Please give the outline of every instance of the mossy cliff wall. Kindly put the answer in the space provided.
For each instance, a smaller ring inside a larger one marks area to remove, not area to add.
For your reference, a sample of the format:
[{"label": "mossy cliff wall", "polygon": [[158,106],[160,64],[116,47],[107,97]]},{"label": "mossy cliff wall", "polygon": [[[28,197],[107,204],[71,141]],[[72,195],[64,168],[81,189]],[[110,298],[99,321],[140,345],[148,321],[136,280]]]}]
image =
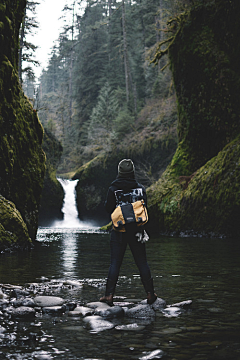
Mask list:
[{"label": "mossy cliff wall", "polygon": [[84,220],[88,219],[97,221],[101,226],[106,224],[110,219],[109,214],[106,213],[104,206],[108,189],[112,181],[116,178],[118,170],[118,163],[124,158],[131,158],[135,164],[136,174],[136,179],[145,186],[154,178],[158,178],[159,174],[165,170],[176,148],[176,141],[177,143],[175,128],[172,128],[173,133],[167,134],[163,132],[162,137],[158,138],[151,136],[144,137],[139,134],[138,142],[134,142],[130,145],[112,149],[110,153],[104,153],[99,155],[78,169],[73,178],[74,179],[79,179],[76,189],[77,197],[77,203],[80,219]]},{"label": "mossy cliff wall", "polygon": [[240,30],[239,18],[240,14],[240,2],[236,0],[231,1],[221,0],[214,1],[196,1],[194,6],[181,15],[171,24],[175,26],[175,38],[169,50],[169,54],[177,97],[178,107],[178,129],[179,145],[171,163],[159,181],[148,189],[149,207],[152,223],[158,226],[162,231],[177,232],[228,234],[236,235],[239,231],[240,203],[239,163],[240,151],[239,143],[240,123],[240,70],[239,66],[240,50],[239,36]]},{"label": "mossy cliff wall", "polygon": [[73,179],[80,179],[76,187],[77,199],[77,204],[80,220],[94,220],[98,222],[102,225],[104,225],[110,220],[104,208],[104,203],[106,199],[107,191],[110,184],[117,176],[117,166],[119,161],[123,158],[123,154],[106,154],[100,155],[84,165],[77,171],[73,177]]},{"label": "mossy cliff wall", "polygon": [[59,182],[56,177],[56,170],[60,160],[63,149],[60,143],[54,136],[51,132],[45,129],[44,133],[43,144],[43,149],[46,155],[46,170],[39,211],[39,226],[48,226],[52,224],[54,220],[63,218],[63,214],[61,211],[63,203],[64,194],[64,190]]},{"label": "mossy cliff wall", "polygon": [[34,110],[28,100],[24,95],[19,85],[17,64],[18,62],[18,43],[19,29],[26,1],[22,0],[14,1],[7,0],[0,3],[0,116],[0,226],[0,252],[7,247],[24,247],[29,245],[35,238],[38,225],[38,210],[43,182],[45,169],[45,155],[41,147],[43,133],[43,129]]}]

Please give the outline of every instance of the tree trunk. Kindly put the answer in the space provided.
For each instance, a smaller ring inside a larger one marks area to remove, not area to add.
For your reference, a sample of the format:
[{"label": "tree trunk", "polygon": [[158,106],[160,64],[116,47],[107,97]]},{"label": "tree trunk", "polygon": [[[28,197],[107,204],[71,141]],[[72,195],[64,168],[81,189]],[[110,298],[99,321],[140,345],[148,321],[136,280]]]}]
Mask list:
[{"label": "tree trunk", "polygon": [[128,68],[127,51],[127,46],[126,31],[125,14],[125,5],[124,0],[122,0],[122,20],[123,34],[123,38],[124,56],[124,60],[125,76],[126,94],[127,103],[129,100],[129,85],[128,76],[129,72]]},{"label": "tree trunk", "polygon": [[[156,18],[156,23],[157,39],[157,43],[161,42],[163,39],[162,32],[161,30],[163,26],[162,21],[163,17],[163,13],[162,9],[163,7],[162,0],[159,0],[159,17]],[[160,59],[158,63],[158,74],[161,70],[161,69],[163,66],[162,61],[163,63],[163,59]]]},{"label": "tree trunk", "polygon": [[20,36],[19,46],[18,63],[18,71],[19,81],[22,86],[22,56],[24,40],[25,32],[25,24],[26,12],[26,8],[25,6],[24,14],[21,27]]}]

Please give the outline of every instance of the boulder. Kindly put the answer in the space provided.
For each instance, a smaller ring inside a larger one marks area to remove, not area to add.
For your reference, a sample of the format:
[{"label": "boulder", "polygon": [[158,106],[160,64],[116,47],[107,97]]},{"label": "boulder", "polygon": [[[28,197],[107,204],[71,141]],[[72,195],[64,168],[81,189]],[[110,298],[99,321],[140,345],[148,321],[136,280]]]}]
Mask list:
[{"label": "boulder", "polygon": [[97,333],[102,331],[107,330],[114,328],[114,324],[106,320],[105,320],[100,316],[88,316],[83,319],[87,328],[89,328],[92,333]]},{"label": "boulder", "polygon": [[35,311],[32,307],[20,306],[21,307],[13,308],[15,307],[11,307],[7,309],[6,308],[6,312],[13,318],[31,318],[35,316]]},{"label": "boulder", "polygon": [[43,307],[42,310],[43,314],[47,314],[51,315],[56,316],[63,314],[65,311],[65,307],[63,306],[50,306],[48,307]]},{"label": "boulder", "polygon": [[131,308],[126,311],[126,316],[132,318],[154,318],[155,316],[155,312],[152,307],[151,305],[146,305],[140,304]]},{"label": "boulder", "polygon": [[73,311],[69,311],[68,316],[75,317],[83,317],[91,315],[94,313],[94,309],[92,309],[88,307],[81,306],[77,306]]},{"label": "boulder", "polygon": [[34,299],[35,305],[37,306],[44,307],[61,306],[64,304],[65,300],[59,297],[51,296],[36,296]]},{"label": "boulder", "polygon": [[109,308],[99,307],[95,308],[94,313],[96,315],[103,316],[101,317],[108,318],[116,318],[123,317],[125,312],[123,308],[119,306],[114,306]]}]

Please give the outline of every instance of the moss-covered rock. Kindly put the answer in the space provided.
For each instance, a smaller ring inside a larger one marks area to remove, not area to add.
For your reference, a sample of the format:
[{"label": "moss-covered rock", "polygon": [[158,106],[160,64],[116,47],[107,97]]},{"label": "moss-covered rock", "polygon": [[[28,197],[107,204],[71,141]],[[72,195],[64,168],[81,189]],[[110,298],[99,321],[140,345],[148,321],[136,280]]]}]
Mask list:
[{"label": "moss-covered rock", "polygon": [[[26,240],[28,243],[30,237],[33,241],[36,235],[38,224],[38,211],[45,169],[45,155],[41,147],[43,133],[43,129],[39,121],[37,114],[33,109],[30,103],[23,93],[19,84],[17,64],[18,64],[18,53],[19,29],[26,3],[24,0],[14,1],[7,0],[0,6],[0,21],[3,25],[1,26],[0,43],[0,124],[0,194],[6,199],[15,205],[27,227]],[[13,233],[11,237],[15,244],[15,236],[17,236],[16,244],[23,241],[19,236],[19,232],[15,233],[15,230],[8,227],[6,231]],[[5,227],[0,217],[1,229],[1,233]],[[6,203],[2,202],[2,212]],[[8,207],[5,209],[8,214]]]},{"label": "moss-covered rock", "polygon": [[29,237],[28,230],[26,224],[23,220],[21,215],[14,204],[6,199],[0,195],[0,217],[1,221],[0,226],[0,252],[7,249],[11,250],[12,248],[17,247],[23,249],[30,246],[31,240]]},{"label": "moss-covered rock", "polygon": [[57,219],[63,219],[62,207],[64,195],[63,189],[56,177],[56,170],[60,160],[62,152],[62,147],[60,143],[51,132],[45,129],[43,143],[43,148],[46,155],[46,171],[45,175],[39,212],[39,226],[47,226]]},{"label": "moss-covered rock", "polygon": [[117,176],[117,168],[118,162],[125,156],[122,154],[104,154],[106,155],[101,154],[81,167],[80,168],[73,177],[73,180],[79,179],[76,189],[77,197],[77,204],[80,220],[95,220],[104,223],[108,222],[109,218],[104,208],[104,203],[106,199],[107,191],[110,184]]},{"label": "moss-covered rock", "polygon": [[182,232],[191,234],[220,235],[235,235],[239,234],[240,228],[240,224],[238,220],[240,215],[240,137],[239,136],[225,147],[217,156],[213,158],[191,176],[180,177],[176,177],[175,173],[171,171],[170,165],[160,180],[155,184],[150,187],[147,191],[149,199],[149,208],[153,225],[158,226],[159,229],[178,234]]},{"label": "moss-covered rock", "polygon": [[179,175],[189,175],[214,156],[239,133],[240,129],[239,115],[240,107],[238,96],[240,89],[240,71],[237,62],[240,55],[240,47],[237,40],[240,28],[238,22],[240,3],[236,1],[227,2],[222,0],[205,3],[200,2],[185,14],[185,18],[179,25],[180,29],[169,51],[178,104],[178,126],[179,146],[178,155],[173,163]]},{"label": "moss-covered rock", "polygon": [[204,2],[198,1],[187,11],[175,20],[176,35],[169,49],[169,53],[178,102],[178,128],[179,144],[171,163],[159,181],[148,189],[150,216],[154,222],[162,231],[166,230],[171,232],[192,231],[198,233],[235,234],[240,230],[237,219],[239,215],[239,164],[240,150],[239,146],[240,120],[240,103],[238,98],[240,90],[240,70],[238,64],[240,52],[240,46],[238,40],[239,29],[240,2],[236,1],[227,2],[223,0]]},{"label": "moss-covered rock", "polygon": [[176,148],[176,134],[173,127],[169,133],[165,132],[158,137],[139,133],[138,139],[129,146],[125,146],[116,148],[110,153],[103,153],[97,156],[92,160],[80,167],[73,177],[73,179],[79,179],[76,189],[77,197],[77,204],[80,218],[83,220],[90,219],[99,221],[101,225],[106,223],[109,219],[104,207],[108,189],[112,181],[116,178],[118,163],[124,158],[131,158],[135,164],[136,172],[136,179],[146,187],[164,170],[171,159],[173,153]]}]

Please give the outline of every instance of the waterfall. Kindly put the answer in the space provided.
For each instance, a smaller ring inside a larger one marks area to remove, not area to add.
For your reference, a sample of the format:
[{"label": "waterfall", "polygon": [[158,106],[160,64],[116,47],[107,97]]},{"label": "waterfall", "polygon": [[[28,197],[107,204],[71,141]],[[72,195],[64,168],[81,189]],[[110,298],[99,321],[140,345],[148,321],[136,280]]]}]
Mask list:
[{"label": "waterfall", "polygon": [[62,209],[63,215],[63,220],[57,221],[54,222],[53,227],[70,228],[87,228],[94,227],[89,224],[80,220],[78,216],[78,212],[76,202],[76,191],[75,189],[78,182],[78,180],[70,180],[58,178],[57,179],[63,187],[64,193],[63,205]]}]

